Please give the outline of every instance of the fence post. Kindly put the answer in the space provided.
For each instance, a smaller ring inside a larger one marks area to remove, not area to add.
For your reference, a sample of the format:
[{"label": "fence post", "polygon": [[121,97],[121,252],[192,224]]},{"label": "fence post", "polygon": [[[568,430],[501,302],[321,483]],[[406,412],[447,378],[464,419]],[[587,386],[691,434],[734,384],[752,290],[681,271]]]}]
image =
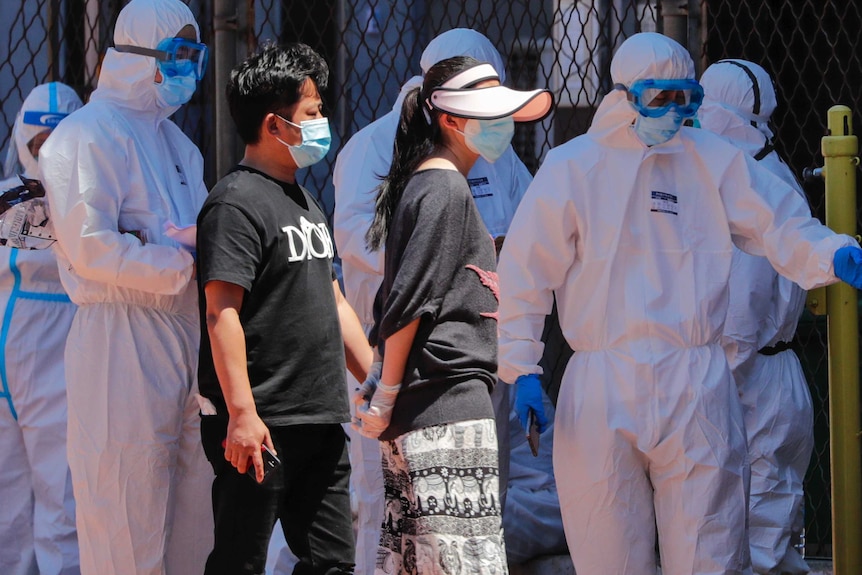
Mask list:
[{"label": "fence post", "polygon": [[[859,575],[862,571],[862,458],[860,447],[860,412],[858,330],[858,292],[848,284],[841,282],[827,287],[826,307],[828,312],[830,445],[831,449],[833,566],[835,575]],[[826,224],[835,231],[855,236],[857,228],[856,195],[856,170],[859,162],[857,137],[852,134],[852,116],[848,106],[832,106],[828,112],[828,135],[822,138],[821,149],[824,160],[823,174],[825,179],[826,201]]]},{"label": "fence post", "polygon": [[661,29],[662,33],[688,48],[688,0],[661,0],[660,6],[661,12]]},{"label": "fence post", "polygon": [[237,0],[214,0],[213,11],[214,45],[213,49],[215,80],[215,137],[216,179],[220,178],[237,163],[237,138],[228,106],[223,91],[229,79],[230,73],[234,65],[237,48]]},{"label": "fence post", "polygon": [[702,0],[661,0],[659,5],[660,23],[659,31],[665,35],[675,40],[689,51],[695,64],[696,73],[698,78],[707,65],[705,50],[707,40],[706,33],[706,10]]}]

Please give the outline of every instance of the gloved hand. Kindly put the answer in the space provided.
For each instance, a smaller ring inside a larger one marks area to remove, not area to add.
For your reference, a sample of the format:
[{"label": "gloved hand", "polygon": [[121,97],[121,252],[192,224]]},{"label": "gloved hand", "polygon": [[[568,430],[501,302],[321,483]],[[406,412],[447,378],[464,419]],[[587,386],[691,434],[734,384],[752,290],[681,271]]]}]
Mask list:
[{"label": "gloved hand", "polygon": [[365,380],[360,387],[355,389],[352,400],[358,406],[364,405],[369,403],[379,383],[382,371],[382,362],[374,362],[368,372]]},{"label": "gloved hand", "polygon": [[352,422],[352,427],[362,435],[374,439],[378,438],[389,425],[392,412],[401,384],[388,385],[379,381],[370,401],[367,405],[361,405],[356,409],[357,421]]},{"label": "gloved hand", "polygon": [[541,380],[538,374],[526,374],[518,377],[515,383],[515,409],[524,430],[529,432],[529,415],[530,411],[534,412],[538,427],[539,433],[543,433],[547,429],[548,421],[544,409],[542,394],[543,394]]},{"label": "gloved hand", "polygon": [[846,246],[837,250],[833,257],[833,266],[835,276],[857,289],[862,289],[862,248],[855,246]]}]

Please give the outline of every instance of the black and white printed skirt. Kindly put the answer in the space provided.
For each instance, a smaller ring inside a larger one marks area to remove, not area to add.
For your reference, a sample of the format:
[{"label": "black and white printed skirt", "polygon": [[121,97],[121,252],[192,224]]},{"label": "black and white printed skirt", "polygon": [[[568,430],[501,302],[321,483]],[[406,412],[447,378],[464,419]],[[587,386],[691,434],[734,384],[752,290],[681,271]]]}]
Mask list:
[{"label": "black and white printed skirt", "polygon": [[507,575],[507,567],[499,498],[498,448],[494,419],[482,419],[434,426],[407,433],[391,441],[381,442],[385,500],[385,511],[375,575],[455,575],[468,574]]}]

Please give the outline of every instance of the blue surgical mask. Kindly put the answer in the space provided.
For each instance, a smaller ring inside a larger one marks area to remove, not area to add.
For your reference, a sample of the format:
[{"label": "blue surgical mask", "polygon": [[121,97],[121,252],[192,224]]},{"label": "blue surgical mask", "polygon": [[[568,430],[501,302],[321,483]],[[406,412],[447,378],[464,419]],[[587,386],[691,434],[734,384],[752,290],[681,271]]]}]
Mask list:
[{"label": "blue surgical mask", "polygon": [[328,119],[324,118],[303,121],[298,125],[276,114],[276,116],[288,124],[300,129],[303,142],[299,145],[291,145],[277,137],[276,138],[282,145],[286,146],[298,168],[308,167],[320,161],[329,152],[331,141],[331,134]]},{"label": "blue surgical mask", "polygon": [[175,107],[181,106],[189,101],[195,92],[197,85],[196,76],[192,73],[188,75],[162,76],[162,82],[156,85],[158,103],[164,108]]},{"label": "blue surgical mask", "polygon": [[514,119],[510,116],[498,119],[490,120],[467,119],[463,133],[465,137],[465,143],[469,149],[483,157],[487,161],[492,163],[501,157],[510,144],[514,134]]},{"label": "blue surgical mask", "polygon": [[647,117],[639,114],[634,124],[634,130],[639,139],[647,146],[657,145],[668,141],[680,130],[684,118],[677,110],[668,110],[668,112],[662,116],[658,117]]}]

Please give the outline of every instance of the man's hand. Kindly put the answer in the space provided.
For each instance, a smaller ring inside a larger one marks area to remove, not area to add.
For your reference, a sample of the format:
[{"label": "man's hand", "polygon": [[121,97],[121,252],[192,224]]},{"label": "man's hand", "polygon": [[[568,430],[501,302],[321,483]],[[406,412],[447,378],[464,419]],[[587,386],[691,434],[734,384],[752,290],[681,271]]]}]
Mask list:
[{"label": "man's hand", "polygon": [[240,413],[229,418],[225,448],[225,458],[242,474],[246,474],[250,462],[254,466],[256,478],[259,483],[263,481],[264,475],[264,470],[261,452],[261,444],[265,445],[275,452],[269,430],[256,412],[249,412]]},{"label": "man's hand", "polygon": [[382,362],[374,362],[368,372],[368,376],[359,388],[356,389],[352,398],[355,405],[360,406],[369,404],[379,383],[382,370]]}]

